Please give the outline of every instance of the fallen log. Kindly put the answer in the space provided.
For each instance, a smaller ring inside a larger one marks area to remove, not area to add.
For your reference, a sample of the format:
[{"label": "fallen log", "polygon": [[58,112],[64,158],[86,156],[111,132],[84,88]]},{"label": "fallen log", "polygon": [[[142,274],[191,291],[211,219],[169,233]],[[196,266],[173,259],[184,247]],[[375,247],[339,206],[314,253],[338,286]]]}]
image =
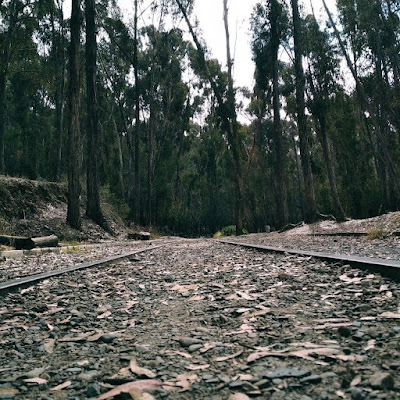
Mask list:
[{"label": "fallen log", "polygon": [[151,238],[151,233],[147,232],[140,231],[142,232],[138,232],[130,233],[128,235],[128,239],[139,240],[150,240]]},{"label": "fallen log", "polygon": [[31,238],[27,237],[10,236],[6,235],[0,235],[0,244],[13,247],[18,250],[23,249],[31,249],[35,247],[35,245]]},{"label": "fallen log", "polygon": [[32,249],[36,247],[58,247],[58,237],[54,235],[47,236],[43,237],[37,237],[33,238],[16,236],[0,235],[0,244],[13,247],[18,250],[28,250]]},{"label": "fallen log", "polygon": [[57,247],[59,239],[58,238],[56,235],[51,235],[49,236],[41,237],[37,237],[30,239],[33,241],[34,245],[34,247]]}]

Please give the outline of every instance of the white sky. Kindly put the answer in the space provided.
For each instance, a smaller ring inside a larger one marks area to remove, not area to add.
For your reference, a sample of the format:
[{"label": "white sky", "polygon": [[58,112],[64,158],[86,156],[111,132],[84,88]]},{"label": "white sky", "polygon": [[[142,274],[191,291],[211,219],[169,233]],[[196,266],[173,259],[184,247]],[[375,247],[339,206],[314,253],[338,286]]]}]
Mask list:
[{"label": "white sky", "polygon": [[[254,6],[261,0],[228,0],[231,43],[231,52],[234,59],[234,77],[236,86],[245,86],[249,88],[253,87],[254,62],[253,64],[250,45],[251,37],[249,20]],[[196,0],[194,12],[199,21],[199,25],[203,32],[203,36],[213,56],[218,59],[225,67],[226,63],[226,49],[225,34],[223,20],[223,13],[222,0]],[[322,0],[300,0],[299,5],[304,7],[308,13],[311,9],[311,2],[318,20],[326,20],[326,15],[322,5]],[[328,6],[331,10],[335,10],[335,0],[326,0]]]}]

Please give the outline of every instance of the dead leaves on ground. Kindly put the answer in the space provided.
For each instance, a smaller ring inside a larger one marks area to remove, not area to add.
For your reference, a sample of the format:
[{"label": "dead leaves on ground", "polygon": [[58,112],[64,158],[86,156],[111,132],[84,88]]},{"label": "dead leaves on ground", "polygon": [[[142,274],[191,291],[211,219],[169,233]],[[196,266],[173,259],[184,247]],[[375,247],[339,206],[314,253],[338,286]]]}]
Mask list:
[{"label": "dead leaves on ground", "polygon": [[119,395],[123,393],[131,393],[129,392],[135,393],[135,389],[140,391],[143,392],[153,391],[159,389],[163,385],[160,381],[156,380],[137,380],[139,381],[134,381],[126,383],[115,388],[111,390],[96,398],[96,400],[105,400]]}]

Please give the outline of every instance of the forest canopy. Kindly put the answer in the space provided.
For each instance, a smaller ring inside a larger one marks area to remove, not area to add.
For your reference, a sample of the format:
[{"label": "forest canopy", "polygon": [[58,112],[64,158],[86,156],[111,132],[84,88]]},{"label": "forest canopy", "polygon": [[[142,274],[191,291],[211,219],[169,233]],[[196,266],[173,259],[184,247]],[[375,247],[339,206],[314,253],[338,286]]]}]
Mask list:
[{"label": "forest canopy", "polygon": [[[80,229],[81,197],[85,193],[87,215],[106,229],[107,224],[102,213],[100,198],[105,193],[117,203],[125,219],[139,225],[155,226],[169,232],[188,235],[212,234],[223,226],[236,225],[236,233],[277,228],[300,221],[311,222],[330,214],[340,221],[349,218],[364,218],[400,209],[400,5],[397,0],[336,0],[335,12],[323,0],[326,19],[322,21],[304,8],[303,0],[261,0],[255,5],[250,19],[252,56],[255,68],[253,87],[236,87],[232,71],[235,63],[230,45],[234,27],[229,26],[229,0],[220,0],[223,12],[220,18],[227,42],[225,63],[212,57],[193,12],[194,0],[133,0],[131,17],[125,16],[115,1],[99,0],[3,0],[0,5],[0,174],[68,183],[69,193],[67,218],[72,227]],[[251,123],[242,123],[238,115],[244,109]],[[72,10],[70,18],[64,16],[67,8]]]}]

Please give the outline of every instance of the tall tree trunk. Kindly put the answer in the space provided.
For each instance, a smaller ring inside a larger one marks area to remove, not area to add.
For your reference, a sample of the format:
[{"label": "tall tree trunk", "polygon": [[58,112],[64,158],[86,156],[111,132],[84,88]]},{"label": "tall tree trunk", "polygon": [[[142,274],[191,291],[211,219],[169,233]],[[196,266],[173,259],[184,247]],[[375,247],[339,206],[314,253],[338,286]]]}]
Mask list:
[{"label": "tall tree trunk", "polygon": [[6,72],[2,69],[0,72],[0,174],[4,174],[5,172],[5,132],[6,110]]},{"label": "tall tree trunk", "polygon": [[60,9],[58,10],[60,27],[60,40],[57,39],[56,34],[56,30],[54,20],[53,10],[51,8],[50,17],[52,32],[53,60],[54,76],[56,80],[55,85],[56,85],[55,94],[56,118],[56,130],[55,153],[54,178],[57,182],[61,179],[62,171],[62,165],[63,161],[62,158],[64,135],[64,119],[65,97],[65,75],[66,65],[64,45],[65,40],[64,31],[64,20],[62,7],[60,5]]},{"label": "tall tree trunk", "polygon": [[232,150],[234,169],[235,206],[235,213],[236,235],[240,235],[243,234],[243,207],[242,178],[240,158],[237,117],[236,112],[236,106],[232,72],[233,63],[230,50],[230,40],[228,18],[228,11],[227,0],[223,0],[224,20],[226,39],[226,49],[228,73],[228,86],[227,105],[226,109],[228,121],[227,128],[228,126],[228,139],[229,137]]},{"label": "tall tree trunk", "polygon": [[[184,6],[181,0],[175,0],[185,20],[197,50],[201,66],[208,79],[219,106],[221,110],[220,115],[222,122],[222,126],[227,134],[229,143],[232,149],[232,154],[234,161],[234,177],[235,203],[235,213],[236,231],[241,235],[243,226],[243,210],[244,206],[243,201],[241,176],[240,157],[238,138],[238,126],[235,107],[235,98],[233,88],[233,80],[229,79],[231,88],[228,88],[228,100],[225,102],[220,88],[209,70],[205,56],[205,50],[199,40],[194,30]],[[232,70],[232,60],[229,53],[228,60],[228,69]],[[229,37],[229,28],[227,30]]]},{"label": "tall tree trunk", "polygon": [[139,80],[138,67],[138,0],[134,0],[134,44],[133,63],[135,82],[135,118],[136,122],[134,140],[134,215],[136,224],[140,224],[141,220],[141,196],[140,173],[140,102]]},{"label": "tall tree trunk", "polygon": [[277,19],[278,11],[278,5],[277,0],[272,0],[271,7],[272,8],[271,13],[273,17],[271,19],[271,40],[273,48],[272,71],[273,69],[273,99],[274,121],[274,137],[276,157],[276,167],[275,165],[278,196],[278,202],[279,224],[282,227],[288,224],[289,220],[289,215],[287,195],[286,157],[285,152],[282,131],[280,113],[281,108],[280,101],[279,79],[278,62],[278,53],[280,41],[278,29],[278,23]]},{"label": "tall tree trunk", "polygon": [[80,4],[80,0],[72,0],[72,10],[70,22],[71,38],[70,48],[69,83],[69,112],[70,116],[69,125],[69,157],[68,180],[68,198],[67,221],[72,228],[81,229],[80,203],[81,187],[80,183],[81,161],[80,153],[81,149],[80,126],[80,64],[79,60],[80,44],[80,25],[81,19]]},{"label": "tall tree trunk", "polygon": [[6,115],[6,96],[7,76],[11,53],[13,32],[17,19],[17,4],[16,0],[11,0],[10,6],[10,14],[8,30],[4,36],[3,48],[1,53],[0,66],[0,174],[5,174],[5,137]]},{"label": "tall tree trunk", "polygon": [[335,171],[332,159],[332,155],[329,143],[327,132],[326,112],[327,108],[326,104],[327,100],[317,92],[311,70],[309,66],[310,79],[309,79],[311,91],[314,98],[314,104],[311,108],[311,111],[317,123],[317,131],[323,151],[323,155],[327,171],[330,188],[330,192],[335,216],[338,221],[345,221],[346,217],[337,189],[337,184]]},{"label": "tall tree trunk", "polygon": [[305,112],[305,107],[304,90],[305,84],[303,67],[302,62],[303,49],[302,40],[301,23],[298,6],[298,0],[291,0],[293,17],[294,39],[295,61],[296,89],[297,122],[299,135],[301,159],[304,179],[305,193],[304,199],[305,201],[305,221],[309,223],[314,222],[317,218],[317,208],[315,196],[313,178],[311,166],[311,159],[309,145],[309,134],[307,126],[307,122]]},{"label": "tall tree trunk", "polygon": [[86,75],[87,97],[87,204],[86,215],[99,225],[108,230],[108,227],[102,212],[100,202],[100,188],[98,168],[99,152],[99,128],[98,109],[96,85],[96,77],[97,65],[96,67],[97,55],[96,30],[95,19],[96,14],[95,7],[95,0],[85,0],[86,38]]},{"label": "tall tree trunk", "polygon": [[327,134],[326,117],[324,113],[318,116],[320,128],[320,139],[323,150],[323,154],[325,163],[327,170],[331,196],[333,202],[334,210],[334,215],[338,221],[346,221],[346,216],[340,200],[337,188],[336,177],[332,159],[331,150],[329,146],[328,138]]}]

